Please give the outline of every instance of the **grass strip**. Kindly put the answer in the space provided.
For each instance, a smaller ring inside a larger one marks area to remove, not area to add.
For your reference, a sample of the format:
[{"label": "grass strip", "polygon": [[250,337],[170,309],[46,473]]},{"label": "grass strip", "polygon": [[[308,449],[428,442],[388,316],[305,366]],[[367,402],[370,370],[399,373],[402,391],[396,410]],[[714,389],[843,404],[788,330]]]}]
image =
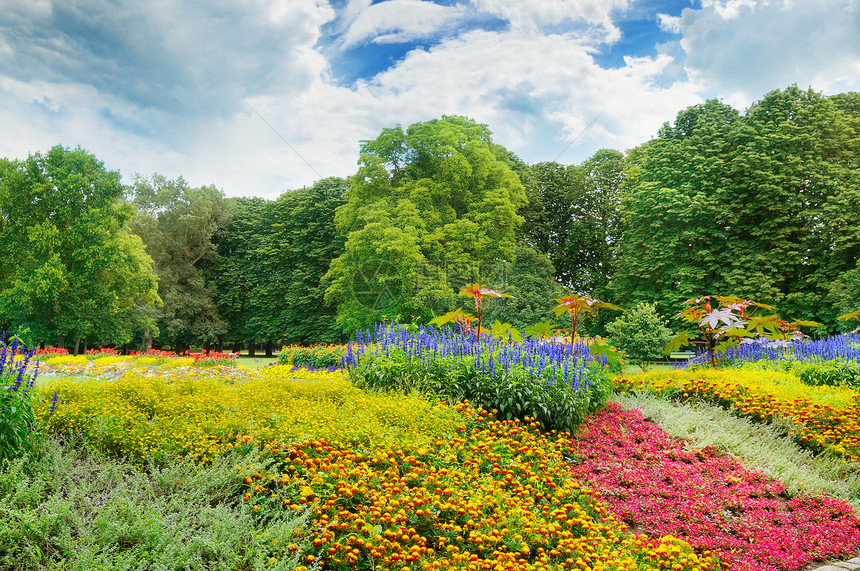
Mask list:
[{"label": "grass strip", "polygon": [[637,408],[673,437],[689,440],[692,446],[699,449],[712,446],[741,460],[746,467],[761,471],[774,478],[782,481],[790,495],[808,495],[822,493],[848,501],[856,510],[860,511],[860,473],[847,469],[843,460],[827,454],[813,454],[810,450],[800,447],[789,435],[792,425],[788,420],[776,416],[770,424],[755,423],[747,418],[741,418],[723,408],[700,401],[678,401],[640,392],[614,395],[611,400],[627,409]]}]

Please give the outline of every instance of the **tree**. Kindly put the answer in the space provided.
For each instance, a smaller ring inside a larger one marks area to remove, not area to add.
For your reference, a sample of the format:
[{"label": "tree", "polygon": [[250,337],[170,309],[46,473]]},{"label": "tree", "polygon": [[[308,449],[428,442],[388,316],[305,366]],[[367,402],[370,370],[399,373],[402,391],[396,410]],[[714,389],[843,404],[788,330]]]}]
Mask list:
[{"label": "tree", "polygon": [[[224,322],[226,330],[220,340],[234,343],[234,350],[239,350],[242,343],[254,343],[261,337],[258,325],[251,322],[252,315],[263,314],[267,306],[257,297],[263,275],[264,256],[271,253],[261,246],[269,237],[271,230],[267,222],[274,203],[261,198],[228,198],[226,202],[233,216],[212,237],[217,249],[217,261],[213,264],[216,289],[216,303],[219,316]],[[268,306],[270,313],[282,304],[278,303],[275,308]]]},{"label": "tree", "polygon": [[164,303],[155,316],[159,330],[154,340],[182,351],[194,344],[216,342],[226,331],[226,326],[219,314],[215,299],[216,291],[211,271],[217,263],[218,253],[212,238],[229,220],[231,212],[222,192],[212,185],[192,189],[181,177],[171,181],[156,173],[149,179],[136,175],[127,191],[132,203],[138,211],[131,221],[131,227],[142,239],[154,262],[154,269],[159,281],[158,292]]},{"label": "tree", "polygon": [[522,243],[518,246],[514,261],[507,266],[505,278],[499,287],[511,295],[511,299],[503,299],[490,306],[486,315],[487,324],[497,320],[503,323],[508,323],[521,330],[536,323],[549,319],[556,304],[553,300],[563,295],[563,289],[555,280],[554,268],[548,258],[527,244]]},{"label": "tree", "polygon": [[258,286],[253,293],[258,311],[252,313],[249,322],[263,339],[301,344],[332,343],[342,341],[344,337],[335,320],[336,307],[324,299],[325,287],[321,282],[332,261],[344,252],[345,237],[337,232],[333,213],[345,202],[343,196],[347,184],[345,180],[335,177],[318,181],[311,187],[285,193],[268,208],[262,219],[264,227],[261,232],[260,254],[261,266]]},{"label": "tree", "polygon": [[481,274],[499,262],[512,261],[517,245],[517,231],[523,219],[516,212],[526,201],[523,185],[511,167],[514,163],[506,149],[492,143],[489,128],[464,117],[444,116],[440,119],[414,124],[404,132],[400,126],[384,130],[376,140],[361,142],[358,174],[351,178],[345,204],[336,211],[337,228],[347,236],[344,253],[333,261],[325,279],[328,285],[326,300],[338,305],[337,322],[347,332],[381,319],[428,320],[435,314],[455,305],[455,289],[467,282],[488,282]]},{"label": "tree", "polygon": [[654,304],[640,303],[632,309],[608,324],[606,328],[612,345],[624,352],[627,359],[641,367],[644,372],[650,364],[664,355],[664,348],[672,338],[673,334],[666,320],[658,313]]},{"label": "tree", "polygon": [[824,300],[831,282],[854,265],[860,253],[860,193],[858,189],[856,123],[833,101],[814,92],[791,88],[770,93],[750,107],[745,116],[715,100],[681,111],[673,126],[664,125],[657,138],[629,152],[630,167],[623,202],[624,226],[613,287],[615,298],[654,302],[666,314],[682,300],[710,292],[758,300],[781,307],[789,318],[816,318],[834,327],[837,311]]},{"label": "tree", "polygon": [[0,160],[0,319],[4,328],[29,329],[31,337],[41,342],[57,342],[61,347],[67,339],[121,345],[130,339],[135,328],[147,323],[145,311],[159,302],[151,261],[138,237],[131,234],[127,225],[133,210],[121,200],[123,191],[118,172],[106,170],[103,163],[81,148],[71,149],[55,146],[45,154],[37,153],[22,161]]},{"label": "tree", "polygon": [[529,203],[522,211],[525,221],[523,227],[526,241],[549,258],[556,270],[556,279],[565,286],[577,291],[604,294],[608,285],[615,244],[620,236],[620,199],[619,190],[625,175],[625,158],[619,151],[603,149],[579,166],[564,166],[557,163],[540,163],[533,166],[526,187]]}]

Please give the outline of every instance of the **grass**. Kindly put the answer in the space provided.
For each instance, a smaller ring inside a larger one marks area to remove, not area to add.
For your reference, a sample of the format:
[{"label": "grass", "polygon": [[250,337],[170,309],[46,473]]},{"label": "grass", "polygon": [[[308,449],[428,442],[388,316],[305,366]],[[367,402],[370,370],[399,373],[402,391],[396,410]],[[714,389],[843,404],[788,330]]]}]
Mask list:
[{"label": "grass", "polygon": [[747,468],[756,469],[782,481],[791,495],[824,493],[848,501],[856,510],[860,510],[860,475],[856,470],[848,471],[842,460],[831,455],[815,454],[801,447],[787,436],[792,425],[788,420],[776,420],[770,424],[755,423],[745,418],[741,418],[722,408],[702,402],[678,402],[646,393],[612,395],[612,400],[626,408],[638,408],[672,436],[690,441],[691,445],[697,448],[713,446],[740,459]]},{"label": "grass", "polygon": [[[54,569],[81,570],[116,570],[293,569],[295,561],[280,555],[305,525],[306,516],[285,510],[261,522],[247,505],[238,500],[243,480],[234,467],[238,453],[220,458],[207,467],[191,464],[137,467],[125,460],[102,455],[90,448],[82,449],[51,436],[43,442],[40,459],[14,459],[0,469],[0,568],[8,571]],[[247,463],[261,460],[253,456],[241,460]]]},{"label": "grass", "polygon": [[236,359],[237,364],[252,369],[257,369],[265,367],[271,364],[278,364],[278,357],[267,358],[263,357],[255,357],[241,356]]}]

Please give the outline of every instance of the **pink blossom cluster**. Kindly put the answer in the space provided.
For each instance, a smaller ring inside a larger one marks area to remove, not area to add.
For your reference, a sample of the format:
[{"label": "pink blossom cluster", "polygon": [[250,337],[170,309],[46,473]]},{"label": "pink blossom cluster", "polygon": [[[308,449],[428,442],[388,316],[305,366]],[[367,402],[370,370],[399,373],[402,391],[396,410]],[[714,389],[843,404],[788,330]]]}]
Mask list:
[{"label": "pink blossom cluster", "polygon": [[605,409],[595,414],[583,425],[572,451],[578,459],[571,469],[575,476],[589,482],[603,493],[604,499],[612,511],[634,529],[654,535],[670,534],[684,538],[698,551],[710,550],[734,569],[765,571],[801,569],[813,561],[852,556],[860,547],[860,521],[849,503],[823,495],[790,498],[781,483],[760,472],[745,469],[736,459],[721,454],[713,447],[690,451],[635,410],[628,411],[610,402]]}]

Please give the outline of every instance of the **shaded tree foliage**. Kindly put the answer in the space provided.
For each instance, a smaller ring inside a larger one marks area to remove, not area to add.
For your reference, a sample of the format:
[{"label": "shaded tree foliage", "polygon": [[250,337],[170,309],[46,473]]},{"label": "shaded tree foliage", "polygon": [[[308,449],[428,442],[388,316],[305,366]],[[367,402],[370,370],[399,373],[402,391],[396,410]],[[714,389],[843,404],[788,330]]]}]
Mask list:
[{"label": "shaded tree foliage", "polygon": [[131,220],[131,227],[142,239],[153,259],[155,272],[158,277],[158,291],[164,305],[156,312],[157,331],[153,337],[156,342],[181,351],[195,345],[217,342],[227,331],[226,323],[220,317],[216,303],[216,287],[210,271],[218,263],[218,254],[213,238],[230,219],[231,211],[222,191],[211,185],[193,189],[181,177],[171,181],[156,173],[150,179],[135,175],[132,185],[127,189],[128,195],[137,212]]},{"label": "shaded tree foliage", "polygon": [[63,345],[66,340],[122,344],[131,338],[135,327],[147,325],[147,318],[142,308],[158,303],[151,260],[138,237],[129,233],[128,222],[134,210],[122,200],[123,189],[118,172],[106,170],[103,163],[81,148],[71,149],[55,146],[44,154],[37,153],[24,160],[0,160],[0,325],[5,329],[28,330],[31,340]]},{"label": "shaded tree foliage", "polygon": [[335,321],[335,306],[325,302],[321,278],[328,270],[330,262],[342,253],[345,238],[338,233],[334,221],[335,210],[342,204],[346,181],[338,178],[329,178],[317,182],[312,187],[286,192],[275,201],[259,199],[231,199],[235,204],[234,216],[218,241],[220,257],[218,265],[218,301],[222,316],[227,321],[230,340],[240,342],[277,342],[303,344],[342,341],[344,336]]},{"label": "shaded tree foliage", "polygon": [[526,241],[549,258],[555,268],[557,280],[571,290],[597,295],[604,295],[610,278],[611,266],[615,245],[620,235],[620,201],[619,190],[625,175],[625,158],[619,151],[601,150],[582,164],[565,166],[557,163],[539,163],[531,167],[530,176],[525,180],[529,204],[522,211],[524,219],[523,230]]}]

